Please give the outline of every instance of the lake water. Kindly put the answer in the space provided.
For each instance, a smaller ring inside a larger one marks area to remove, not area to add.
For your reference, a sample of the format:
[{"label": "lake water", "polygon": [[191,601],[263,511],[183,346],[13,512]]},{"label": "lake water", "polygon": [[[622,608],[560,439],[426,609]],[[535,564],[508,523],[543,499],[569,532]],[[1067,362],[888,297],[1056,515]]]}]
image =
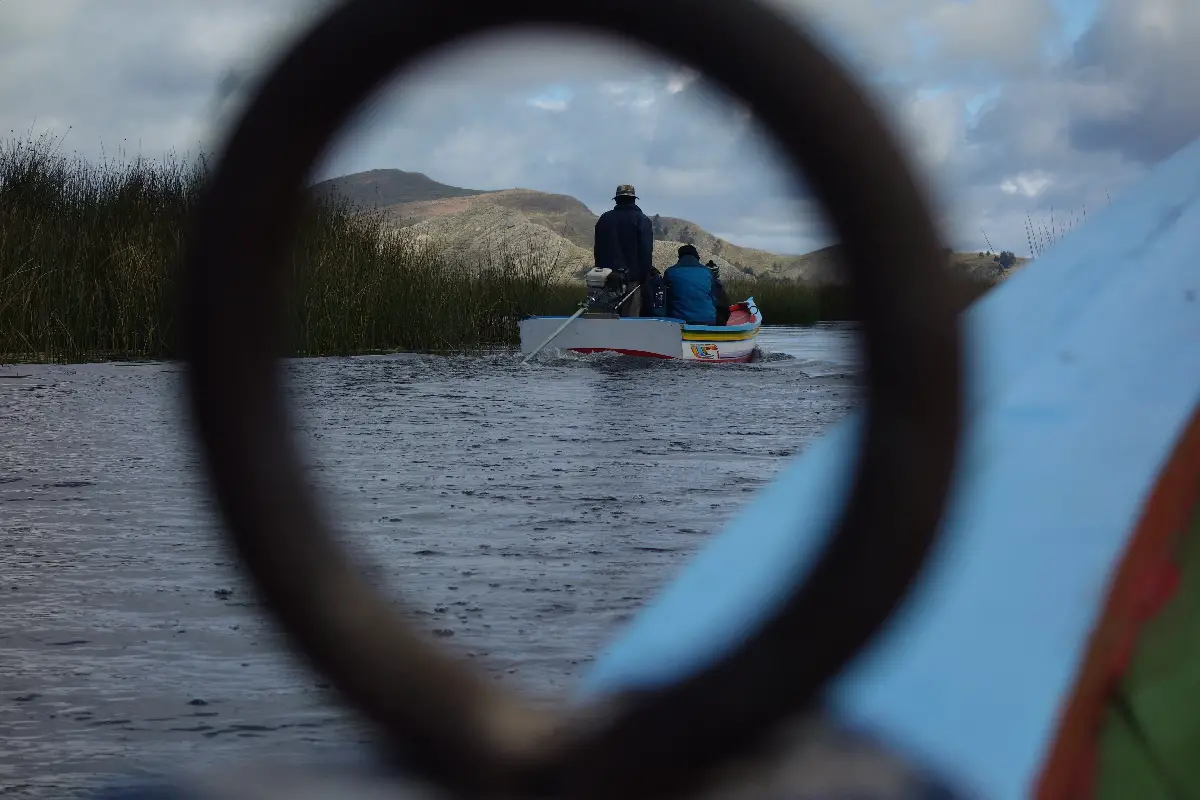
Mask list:
[{"label": "lake water", "polygon": [[[298,436],[307,443],[311,468],[349,546],[371,561],[368,578],[405,596],[417,621],[500,680],[526,688],[563,691],[613,632],[786,462],[855,403],[858,362],[852,326],[765,329],[760,335],[763,362],[715,367],[609,356],[547,356],[524,368],[511,350],[472,357],[398,356],[302,360],[290,364]],[[0,366],[0,796],[51,797],[141,771],[331,756],[364,736],[321,681],[284,652],[221,541],[180,409],[178,364]]]}]

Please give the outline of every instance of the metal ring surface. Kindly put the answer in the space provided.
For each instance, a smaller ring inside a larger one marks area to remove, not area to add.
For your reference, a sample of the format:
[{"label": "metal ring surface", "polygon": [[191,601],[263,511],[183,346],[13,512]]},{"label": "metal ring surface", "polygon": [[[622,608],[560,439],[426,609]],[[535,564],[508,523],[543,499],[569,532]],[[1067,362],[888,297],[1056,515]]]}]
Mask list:
[{"label": "metal ring surface", "polygon": [[[491,794],[590,797],[662,797],[685,791],[722,762],[753,747],[779,723],[814,701],[822,687],[869,641],[907,593],[935,537],[955,462],[961,417],[959,338],[953,297],[931,213],[894,141],[852,81],[796,27],[754,0],[539,0],[403,2],[351,0],[333,9],[291,49],[259,88],[231,136],[203,197],[184,279],[184,335],[190,403],[208,471],[232,538],[267,602],[296,646],[362,711],[386,731],[412,770],[452,790]],[[623,36],[700,70],[750,106],[821,200],[844,246],[851,283],[862,318],[867,369],[866,417],[853,487],[843,517],[812,571],[766,624],[720,662],[675,685],[622,698],[606,722],[588,726],[537,712],[485,683],[402,623],[394,609],[360,581],[336,544],[303,478],[288,427],[279,360],[287,252],[311,168],[349,115],[388,77],[448,44],[472,35],[531,25],[553,25]],[[720,51],[695,44],[720,41]]]}]

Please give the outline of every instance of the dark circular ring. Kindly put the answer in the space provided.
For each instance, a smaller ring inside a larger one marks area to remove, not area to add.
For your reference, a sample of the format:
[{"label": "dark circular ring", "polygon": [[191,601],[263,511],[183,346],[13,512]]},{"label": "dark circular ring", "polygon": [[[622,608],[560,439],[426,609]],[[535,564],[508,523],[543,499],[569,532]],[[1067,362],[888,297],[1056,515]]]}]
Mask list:
[{"label": "dark circular ring", "polygon": [[[328,13],[276,66],[241,116],[203,198],[186,269],[184,327],[191,405],[208,470],[233,540],[274,612],[293,641],[352,702],[390,735],[409,768],[446,787],[474,792],[577,797],[662,797],[692,786],[723,761],[745,752],[809,703],[885,622],[913,583],[936,535],[956,456],[961,417],[959,340],[952,292],[931,213],[896,144],[853,82],[798,29],[754,0],[539,0],[403,2],[351,0]],[[811,572],[761,628],[721,661],[674,685],[621,697],[605,722],[558,721],[499,693],[401,623],[395,611],[359,581],[332,538],[300,470],[283,399],[280,362],[286,258],[311,168],[344,121],[386,78],[462,37],[528,25],[548,25],[623,36],[698,69],[752,107],[821,200],[841,240],[865,338],[867,383],[857,471],[843,517]]]}]

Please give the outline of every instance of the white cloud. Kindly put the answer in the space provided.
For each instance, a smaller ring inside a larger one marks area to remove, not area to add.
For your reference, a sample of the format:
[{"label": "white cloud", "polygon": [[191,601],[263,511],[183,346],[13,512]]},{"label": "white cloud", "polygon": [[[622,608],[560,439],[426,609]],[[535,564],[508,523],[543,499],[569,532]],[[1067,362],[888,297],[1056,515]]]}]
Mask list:
[{"label": "white cloud", "polygon": [[1039,171],[1020,173],[1002,181],[999,188],[1006,194],[1013,195],[1018,194],[1028,198],[1034,198],[1043,193],[1053,185],[1054,179],[1052,175]]},{"label": "white cloud", "polygon": [[666,91],[671,94],[676,94],[684,90],[699,78],[699,73],[690,69],[682,69],[671,74],[667,80]]}]

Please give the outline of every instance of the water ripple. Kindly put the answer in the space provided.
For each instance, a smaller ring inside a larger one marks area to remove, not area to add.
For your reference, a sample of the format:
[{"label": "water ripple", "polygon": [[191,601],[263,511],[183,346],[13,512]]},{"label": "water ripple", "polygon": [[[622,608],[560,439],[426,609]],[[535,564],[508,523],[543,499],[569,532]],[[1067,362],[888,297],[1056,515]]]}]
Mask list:
[{"label": "water ripple", "polygon": [[[301,360],[287,365],[296,436],[305,446],[308,470],[370,582],[407,599],[413,621],[500,681],[563,691],[607,638],[781,466],[857,400],[848,327],[763,332],[764,348],[781,355],[748,365],[712,367],[601,356],[540,358],[525,368],[511,351],[450,357],[412,355]],[[0,727],[7,745],[0,754],[0,785],[15,796],[54,797],[131,770],[277,759],[312,760],[366,739],[359,722],[340,708],[324,680],[287,655],[223,543],[180,414],[180,369],[170,363],[0,367],[4,447],[0,454],[0,588],[5,620],[0,629]]]}]

